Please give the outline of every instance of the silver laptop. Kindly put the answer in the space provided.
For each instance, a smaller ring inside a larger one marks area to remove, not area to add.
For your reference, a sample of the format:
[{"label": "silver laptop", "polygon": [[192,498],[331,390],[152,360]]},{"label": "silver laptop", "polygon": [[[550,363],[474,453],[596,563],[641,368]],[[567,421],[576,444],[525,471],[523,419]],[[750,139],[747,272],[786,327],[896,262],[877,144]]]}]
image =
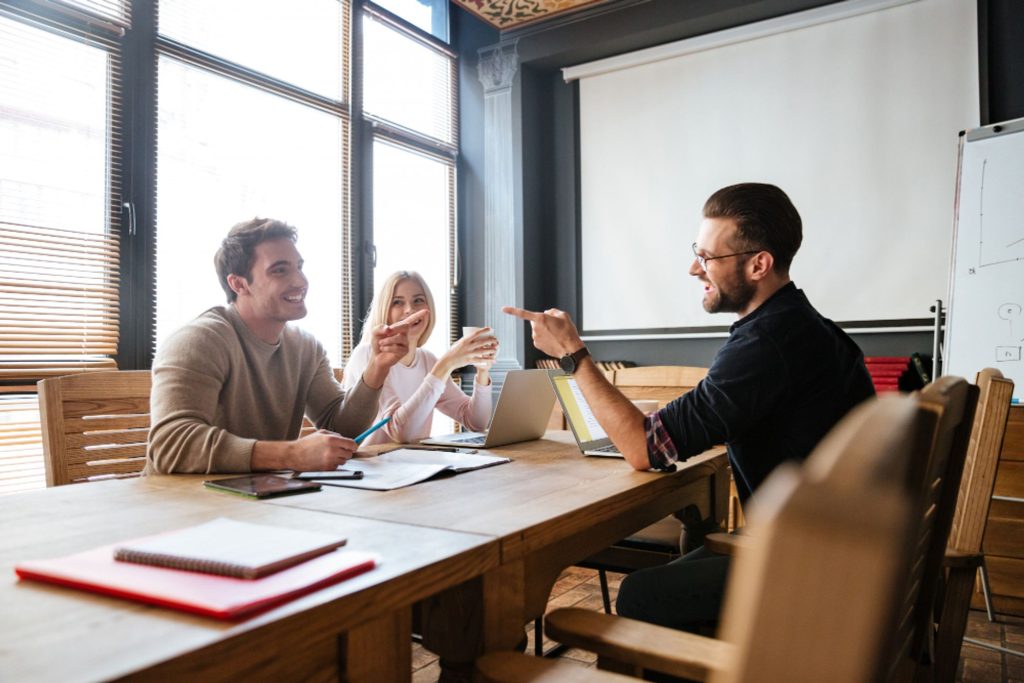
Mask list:
[{"label": "silver laptop", "polygon": [[423,444],[487,448],[536,439],[543,435],[550,419],[555,400],[546,369],[510,371],[506,376],[487,432],[466,432],[437,436],[422,440]]},{"label": "silver laptop", "polygon": [[548,375],[572,432],[584,454],[605,457],[623,457],[599,424],[586,400],[573,377],[553,369]]}]

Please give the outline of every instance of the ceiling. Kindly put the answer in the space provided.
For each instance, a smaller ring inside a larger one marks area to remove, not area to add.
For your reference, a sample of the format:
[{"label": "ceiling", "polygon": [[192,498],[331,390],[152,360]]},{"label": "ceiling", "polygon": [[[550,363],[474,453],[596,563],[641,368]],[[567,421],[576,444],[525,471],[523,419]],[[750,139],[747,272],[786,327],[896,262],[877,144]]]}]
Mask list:
[{"label": "ceiling", "polygon": [[608,0],[452,0],[453,2],[476,15],[498,29],[505,30],[546,19]]}]

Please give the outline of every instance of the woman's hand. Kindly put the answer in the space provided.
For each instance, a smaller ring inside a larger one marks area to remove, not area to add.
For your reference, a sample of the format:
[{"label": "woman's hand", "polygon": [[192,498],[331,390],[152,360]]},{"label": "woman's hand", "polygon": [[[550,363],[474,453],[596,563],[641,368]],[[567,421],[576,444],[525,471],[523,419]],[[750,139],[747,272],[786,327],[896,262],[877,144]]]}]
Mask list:
[{"label": "woman's hand", "polygon": [[481,384],[489,384],[488,368],[493,364],[499,345],[498,341],[490,327],[482,327],[466,335],[452,345],[448,351],[438,360],[431,373],[441,379],[446,379],[455,369],[472,364],[477,367],[477,382]]},{"label": "woman's hand", "polygon": [[372,388],[380,388],[383,384],[391,367],[401,360],[409,351],[408,329],[411,325],[427,316],[430,312],[423,310],[415,313],[397,323],[390,325],[379,325],[372,333],[370,348],[370,359],[367,367],[363,374],[363,381]]}]

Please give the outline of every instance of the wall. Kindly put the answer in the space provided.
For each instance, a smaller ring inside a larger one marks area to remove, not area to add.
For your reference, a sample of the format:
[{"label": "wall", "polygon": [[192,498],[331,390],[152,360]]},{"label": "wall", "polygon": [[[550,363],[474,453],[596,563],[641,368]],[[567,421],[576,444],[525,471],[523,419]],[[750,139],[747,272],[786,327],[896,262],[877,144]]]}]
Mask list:
[{"label": "wall", "polygon": [[459,51],[459,92],[460,154],[457,166],[457,185],[458,246],[462,268],[459,295],[460,321],[462,325],[483,325],[484,239],[480,229],[484,219],[484,134],[483,87],[477,76],[477,50],[499,41],[499,32],[453,4],[450,6],[452,43]]},{"label": "wall", "polygon": [[[501,41],[516,41],[521,63],[512,99],[520,128],[516,139],[521,208],[523,305],[540,310],[554,306],[575,315],[579,309],[577,108],[576,85],[564,83],[559,70],[563,67],[827,4],[819,0],[699,0],[683,3],[674,0],[622,1],[500,34]],[[1018,77],[1024,70],[1024,4],[1012,0],[979,0],[979,18],[983,123],[1024,116],[1024,82]],[[627,359],[642,364],[708,365],[724,338],[589,343],[598,359]],[[932,334],[907,332],[892,334],[860,334],[853,337],[867,355],[907,355],[912,352],[931,353]],[[467,315],[481,315],[483,272],[481,259],[467,265],[464,291]],[[476,51],[481,44],[458,42],[464,76],[471,73],[474,83],[462,82],[462,110],[469,108],[468,97],[483,97],[475,77]],[[479,192],[479,186],[460,186],[460,228],[468,245],[480,240],[477,216],[461,211],[466,200],[465,192]],[[460,164],[482,168],[482,158],[474,160],[477,148],[464,145]],[[679,291],[666,295],[699,296],[699,289],[682,274]],[[525,364],[529,368],[539,355],[527,342]],[[460,28],[471,20],[462,10],[454,10]],[[463,119],[463,141],[471,139],[470,120]],[[479,42],[485,32],[476,30],[471,36]]]}]

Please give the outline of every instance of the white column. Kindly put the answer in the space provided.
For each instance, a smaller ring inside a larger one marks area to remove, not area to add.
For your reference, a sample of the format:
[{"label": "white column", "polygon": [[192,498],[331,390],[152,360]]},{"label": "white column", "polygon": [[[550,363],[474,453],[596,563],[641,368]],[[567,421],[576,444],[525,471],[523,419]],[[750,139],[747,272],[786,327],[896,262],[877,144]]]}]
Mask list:
[{"label": "white column", "polygon": [[499,356],[493,369],[496,388],[501,384],[505,373],[512,369],[520,369],[523,352],[522,322],[500,312],[503,305],[519,305],[522,273],[517,255],[523,253],[517,246],[520,239],[515,220],[512,96],[512,85],[519,66],[515,43],[505,43],[479,50],[478,76],[484,87],[485,145],[484,164],[484,242],[485,246],[484,277],[485,323],[494,329],[501,342]]}]

